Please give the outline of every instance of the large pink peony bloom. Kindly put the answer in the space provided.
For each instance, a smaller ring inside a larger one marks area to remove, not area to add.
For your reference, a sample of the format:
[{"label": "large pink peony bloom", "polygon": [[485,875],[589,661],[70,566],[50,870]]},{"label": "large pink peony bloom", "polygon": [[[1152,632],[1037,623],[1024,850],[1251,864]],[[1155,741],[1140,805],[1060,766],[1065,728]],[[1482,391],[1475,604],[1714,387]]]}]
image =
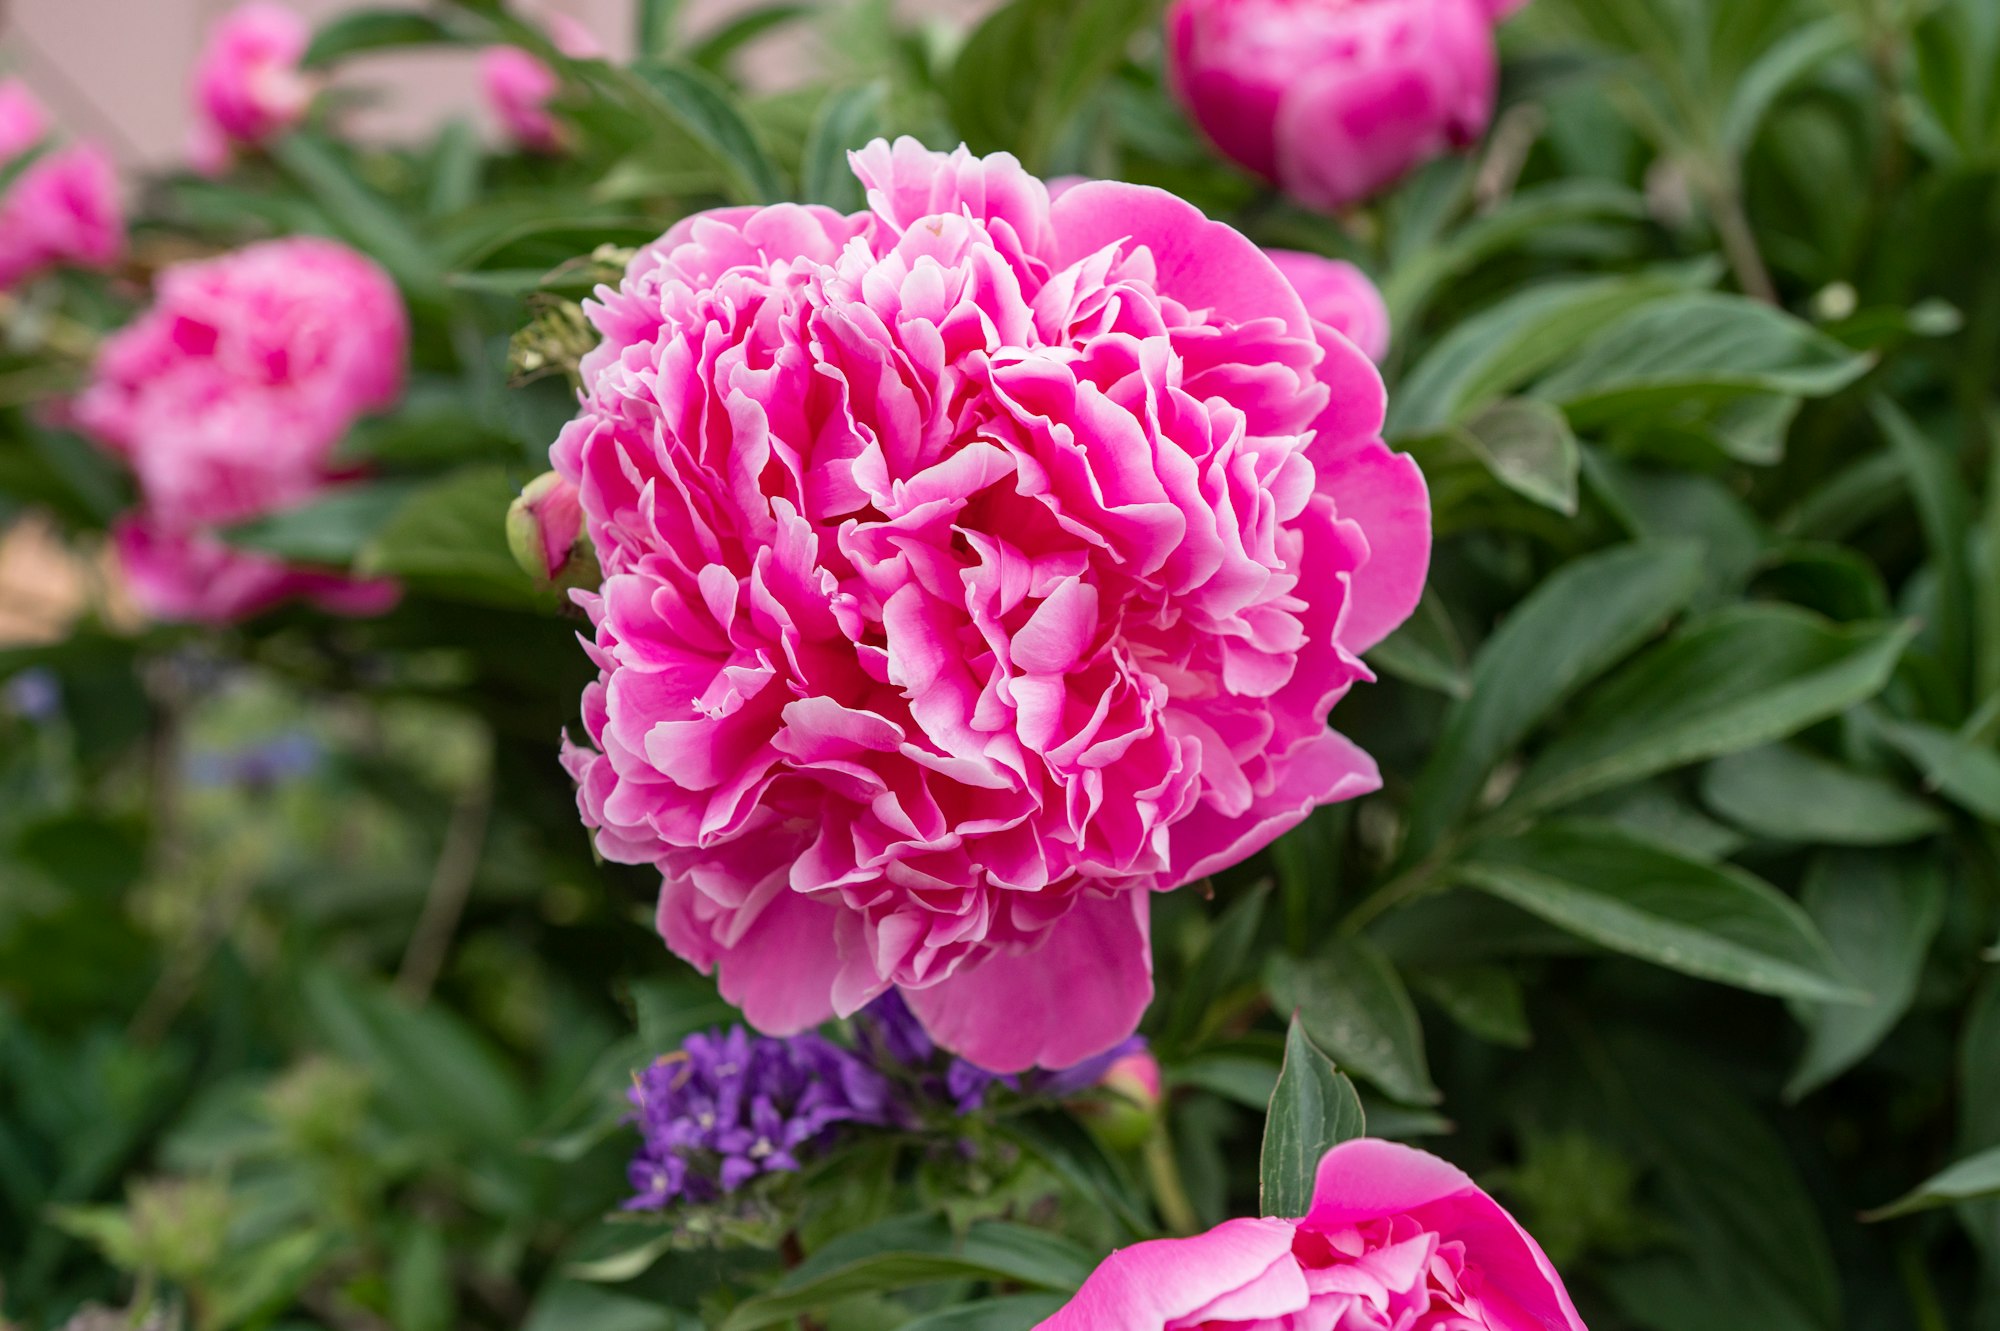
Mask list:
[{"label": "large pink peony bloom", "polygon": [[1336,1146],[1320,1163],[1312,1207],[1305,1218],[1233,1220],[1194,1238],[1143,1243],[1114,1253],[1096,1270],[1071,1302],[1041,1324],[1037,1331],[1585,1331],[1560,1277],[1531,1236],[1458,1168],[1419,1149],[1364,1138]]},{"label": "large pink peony bloom", "polygon": [[1350,263],[1304,252],[1273,249],[1266,253],[1296,289],[1316,325],[1324,325],[1348,339],[1378,364],[1389,350],[1392,336],[1390,313],[1380,291],[1366,274]]},{"label": "large pink peony bloom", "polygon": [[897,987],[937,1041],[991,1070],[1068,1066],[1130,1033],[1149,999],[1148,897],[1243,859],[1322,804],[1375,789],[1374,763],[1326,725],[1330,709],[1366,671],[1358,657],[1411,611],[1428,563],[1428,503],[1420,472],[1377,439],[1385,398],[1373,366],[1342,338],[1322,349],[1297,294],[1256,246],[1167,193],[1113,182],[1077,183],[1056,201],[1010,157],[933,153],[907,138],[854,156],[871,210],[851,217],[800,205],[724,210],[687,219],[642,253],[590,314],[605,340],[584,362],[585,406],[552,450],[556,469],[577,485],[606,579],[587,607],[602,675],[583,701],[592,749],[568,748],[583,811],[607,857],[661,868],[660,930],[763,1030],[797,1032]]},{"label": "large pink peony bloom", "polygon": [[333,481],[330,452],[360,415],[387,407],[400,396],[408,338],[406,315],[393,282],[369,259],[333,241],[304,237],[261,243],[217,258],[174,266],[161,275],[153,308],[104,343],[91,382],[75,403],[78,424],[130,463],[140,483],[143,505],[118,540],[144,608],[161,618],[231,619],[300,593],[342,610],[380,606],[379,586],[352,599],[344,581],[316,573],[286,580],[283,567],[265,558],[230,551],[213,538],[213,529],[306,502]]},{"label": "large pink peony bloom", "polygon": [[1310,207],[1337,210],[1370,197],[1429,159],[1478,141],[1491,119],[1498,82],[1498,64],[1488,0],[1175,0],[1167,15],[1169,73],[1173,89],[1196,123],[1224,154]]},{"label": "large pink peony bloom", "polygon": [[[125,232],[116,170],[108,156],[96,145],[81,143],[47,150],[23,167],[0,199],[0,291],[8,290],[40,272],[61,265],[100,268],[115,264],[124,252]],[[49,133],[49,122],[38,100],[17,80],[0,81],[0,162],[11,163],[42,146]]]},{"label": "large pink peony bloom", "polygon": [[[483,52],[480,59],[481,82],[487,102],[504,131],[520,147],[530,152],[553,153],[564,147],[564,131],[549,108],[562,86],[561,77],[547,63],[523,48],[497,45]],[[551,19],[548,33],[559,50],[574,59],[602,58],[603,48],[586,28],[565,14]]]},{"label": "large pink peony bloom", "polygon": [[306,116],[320,82],[299,66],[312,38],[307,20],[292,10],[269,0],[251,0],[231,11],[213,27],[195,70],[193,91],[196,121],[191,157],[196,169],[213,175],[227,168],[235,148],[257,146],[293,127]]}]

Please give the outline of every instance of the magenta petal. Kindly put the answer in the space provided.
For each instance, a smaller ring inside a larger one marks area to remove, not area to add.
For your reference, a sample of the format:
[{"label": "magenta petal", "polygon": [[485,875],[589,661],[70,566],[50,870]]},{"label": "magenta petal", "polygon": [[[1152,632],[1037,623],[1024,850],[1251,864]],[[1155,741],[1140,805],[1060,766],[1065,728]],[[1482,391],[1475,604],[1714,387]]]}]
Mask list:
[{"label": "magenta petal", "polygon": [[1097,1268],[1070,1302],[1038,1326],[1037,1331],[1156,1331],[1205,1311],[1238,1323],[1281,1317],[1304,1308],[1309,1297],[1304,1279],[1291,1255],[1294,1225],[1280,1220],[1240,1218],[1195,1237],[1144,1242],[1115,1252]]},{"label": "magenta petal", "polygon": [[[836,940],[840,909],[787,889],[780,891],[717,964],[718,986],[723,998],[741,1009],[749,1024],[769,1034],[790,1035],[816,1027],[835,1016],[832,993],[841,962]],[[783,965],[773,965],[767,958],[774,956],[787,958]]]},{"label": "magenta petal", "polygon": [[1239,323],[1280,316],[1291,336],[1312,337],[1311,324],[1299,296],[1268,256],[1233,227],[1207,218],[1194,206],[1163,190],[1119,182],[1094,181],[1068,189],[1051,207],[1059,265],[1073,264],[1110,245],[1127,240],[1147,247],[1152,253],[1161,290],[1191,308],[1204,308]]},{"label": "magenta petal", "polygon": [[1334,495],[1339,519],[1359,524],[1369,544],[1369,560],[1352,575],[1351,595],[1341,634],[1343,645],[1357,653],[1367,651],[1403,623],[1416,608],[1427,578],[1432,538],[1431,510],[1425,478],[1413,459],[1374,441],[1320,467],[1321,492]]},{"label": "magenta petal", "polygon": [[1113,897],[1086,898],[1046,931],[1043,941],[1031,950],[995,952],[932,986],[905,990],[905,998],[935,1041],[989,1071],[1012,1073],[1035,1067],[1062,1069],[1110,1049],[1133,1032],[1152,996],[1147,893],[1129,892]]}]

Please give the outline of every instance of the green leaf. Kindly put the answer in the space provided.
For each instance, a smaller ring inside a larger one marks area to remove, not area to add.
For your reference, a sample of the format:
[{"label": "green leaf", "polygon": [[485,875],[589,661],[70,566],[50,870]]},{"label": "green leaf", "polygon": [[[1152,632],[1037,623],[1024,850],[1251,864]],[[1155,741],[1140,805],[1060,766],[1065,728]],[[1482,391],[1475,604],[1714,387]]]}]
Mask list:
[{"label": "green leaf", "polygon": [[1962,694],[1970,679],[1973,599],[1969,546],[1971,519],[1964,485],[1953,458],[1924,435],[1904,413],[1887,398],[1877,397],[1871,404],[1876,421],[1906,473],[1939,584],[1934,628],[1937,650]]},{"label": "green leaf", "polygon": [[1721,149],[1731,158],[1739,159],[1750,150],[1769,111],[1785,93],[1834,56],[1856,45],[1855,27],[1843,15],[1800,26],[1761,53],[1737,82],[1724,116],[1720,132]]},{"label": "green leaf", "polygon": [[1947,889],[1941,869],[1931,857],[1903,853],[1839,852],[1817,857],[1804,887],[1803,903],[1842,967],[1871,997],[1867,1004],[1800,1006],[1799,1016],[1807,1031],[1807,1046],[1785,1091],[1794,1100],[1834,1079],[1872,1051],[1904,1015],[1913,1001],[1930,945],[1943,919]]},{"label": "green leaf", "polygon": [[810,4],[793,2],[761,4],[734,16],[690,45],[685,56],[688,63],[719,77],[725,74],[728,61],[742,48],[768,33],[811,14],[814,10]]},{"label": "green leaf", "polygon": [[865,204],[863,191],[850,166],[847,155],[883,132],[883,118],[888,92],[886,83],[878,82],[835,90],[821,102],[808,134],[801,161],[801,201],[833,207],[845,212],[859,211]]},{"label": "green leaf", "polygon": [[1204,948],[1174,995],[1160,1037],[1161,1044],[1171,1050],[1192,1041],[1221,999],[1236,985],[1255,978],[1254,968],[1250,964],[1252,950],[1270,893],[1269,885],[1260,885],[1236,902],[1217,919]]},{"label": "green leaf", "polygon": [[1462,700],[1470,695],[1472,689],[1465,649],[1442,601],[1433,588],[1427,588],[1414,613],[1402,626],[1368,653],[1368,662],[1379,670],[1404,681]]},{"label": "green leaf", "polygon": [[1663,629],[1694,593],[1700,569],[1693,548],[1682,543],[1622,546],[1571,562],[1543,582],[1512,612],[1479,652],[1471,674],[1469,697],[1454,706],[1411,797],[1404,857],[1413,861],[1429,851],[1478,796],[1494,767],[1576,692]]},{"label": "green leaf", "polygon": [[1876,722],[1875,730],[1918,767],[1930,789],[1989,823],[2000,823],[2000,756],[1988,745],[1974,743],[1957,733],[1928,723],[1885,721]]},{"label": "green leaf", "polygon": [[1533,1044],[1521,983],[1509,969],[1495,965],[1471,965],[1417,972],[1412,978],[1417,989],[1441,1007],[1461,1028],[1489,1042],[1506,1048],[1525,1049]]},{"label": "green leaf", "polygon": [[1302,1218],[1311,1207],[1319,1163],[1328,1150],[1345,1141],[1366,1135],[1361,1102],[1352,1084],[1309,1039],[1297,1014],[1289,1023],[1284,1062],[1270,1100],[1260,1159],[1260,1215],[1271,1217]]},{"label": "green leaf", "polygon": [[1516,811],[1545,810],[1691,763],[1773,742],[1866,700],[1883,689],[1915,628],[1904,623],[1835,625],[1792,607],[1753,604],[1729,608],[1687,628],[1639,658],[1586,698],[1566,727],[1529,768],[1507,806]]},{"label": "green leaf", "polygon": [[989,1299],[932,1313],[902,1324],[896,1331],[1030,1331],[1056,1312],[1066,1301],[1062,1295],[1036,1294],[1018,1294]]},{"label": "green leaf", "polygon": [[1034,1110],[1007,1119],[1000,1129],[1083,1194],[1098,1201],[1129,1238],[1140,1238],[1152,1232],[1154,1225],[1148,1206],[1119,1158],[1107,1151],[1103,1143],[1066,1111],[1056,1109]]},{"label": "green leaf", "polygon": [[1562,404],[1578,425],[1684,403],[1691,397],[1755,394],[1813,397],[1829,396],[1857,380],[1873,364],[1870,356],[1853,351],[1779,309],[1746,297],[1709,292],[1687,292],[1649,303],[1602,330],[1574,356],[1532,388],[1533,396]]},{"label": "green leaf", "polygon": [[1478,844],[1453,871],[1455,877],[1598,945],[1694,976],[1756,992],[1819,1001],[1852,1002],[1860,998],[1803,909],[1768,884],[1742,870],[1695,861],[1611,824],[1585,820],[1556,820],[1517,836]]},{"label": "green leaf", "polygon": [[436,255],[391,203],[363,183],[342,159],[336,147],[310,133],[298,132],[279,137],[267,146],[271,155],[322,208],[344,237],[382,264],[413,298],[435,299],[442,290],[442,267]]},{"label": "green leaf", "polygon": [[945,87],[946,103],[956,127],[975,151],[1013,150],[1032,171],[1045,168],[1047,155],[1084,100],[1121,61],[1131,38],[1154,13],[1154,0],[1013,0],[987,17],[961,48]]},{"label": "green leaf", "polygon": [[1716,814],[1758,836],[1774,841],[1853,846],[1883,846],[1900,844],[1942,831],[1948,823],[1934,806],[1885,778],[1860,772],[1796,746],[1776,744],[1724,757],[1709,765],[1701,780],[1702,801]]},{"label": "green leaf", "polygon": [[1407,991],[1390,962],[1374,944],[1362,938],[1344,936],[1305,961],[1281,955],[1272,959],[1266,976],[1272,1004],[1280,1013],[1296,1013],[1307,1034],[1349,1073],[1366,1080],[1396,1099],[1415,1104],[1436,1103],[1441,1097],[1427,1070],[1421,1026]]},{"label": "green leaf", "polygon": [[1995,1147],[1957,1162],[1934,1176],[1900,1199],[1865,1214],[1864,1219],[1877,1221],[1956,1203],[2000,1197],[2000,1147]]},{"label": "green leaf", "polygon": [[673,51],[677,43],[676,30],[682,0],[638,0],[636,8],[635,49],[640,59],[663,58]]},{"label": "green leaf", "polygon": [[223,534],[229,543],[305,564],[347,567],[408,500],[414,488],[409,482],[377,481],[341,486],[302,506],[227,528]]},{"label": "green leaf", "polygon": [[359,555],[357,570],[371,576],[391,576],[448,593],[504,604],[534,603],[546,599],[515,561],[505,539],[505,516],[519,486],[505,467],[480,465],[461,469],[410,493]]},{"label": "green leaf", "polygon": [[451,1268],[451,1257],[443,1230],[436,1223],[416,1223],[406,1228],[394,1254],[389,1273],[390,1319],[398,1331],[449,1331],[456,1323],[456,1301]]},{"label": "green leaf", "polygon": [[1096,1264],[1090,1253],[1057,1235],[1003,1222],[979,1222],[960,1239],[941,1219],[923,1214],[886,1221],[832,1240],[782,1277],[769,1292],[743,1301],[722,1320],[719,1331],[752,1331],[784,1323],[846,1297],[954,1280],[1000,1281],[1067,1293],[1078,1288]]},{"label": "green leaf", "polygon": [[744,115],[732,91],[703,70],[651,60],[634,66],[632,73],[650,93],[653,104],[702,147],[730,183],[733,202],[749,204],[779,202],[790,193],[782,175],[749,119]]},{"label": "green leaf", "polygon": [[1535,286],[1508,297],[1456,326],[1421,360],[1392,397],[1385,434],[1394,440],[1438,435],[1551,368],[1637,310],[1687,288],[1689,274],[1656,272],[1627,277],[1558,280]]},{"label": "green leaf", "polygon": [[1454,434],[1503,485],[1531,501],[1570,517],[1576,515],[1578,499],[1578,476],[1581,463],[1580,446],[1563,412],[1548,403],[1519,399],[1496,401],[1461,426]]},{"label": "green leaf", "polygon": [[306,68],[324,68],[353,55],[381,50],[453,42],[456,36],[449,27],[432,17],[409,10],[383,9],[363,9],[344,14],[318,27],[300,62]]}]

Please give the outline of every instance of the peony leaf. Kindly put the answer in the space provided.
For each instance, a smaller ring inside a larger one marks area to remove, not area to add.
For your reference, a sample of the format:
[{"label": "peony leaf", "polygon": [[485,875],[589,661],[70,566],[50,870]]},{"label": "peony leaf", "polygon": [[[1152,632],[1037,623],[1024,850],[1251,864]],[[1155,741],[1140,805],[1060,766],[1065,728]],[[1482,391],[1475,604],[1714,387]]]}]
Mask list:
[{"label": "peony leaf", "polygon": [[1565,728],[1528,769],[1506,807],[1518,813],[1547,810],[1669,770],[1778,740],[1869,699],[1884,687],[1916,628],[1908,623],[1833,624],[1794,607],[1748,603],[1717,612],[1642,656],[1585,699]]},{"label": "peony leaf", "polygon": [[745,204],[772,203],[786,198],[790,191],[762,139],[742,111],[734,94],[711,74],[691,66],[649,60],[633,67],[632,77],[649,92],[653,105],[681,131],[697,141],[730,183],[733,202]]},{"label": "peony leaf", "polygon": [[1870,1003],[1801,1006],[1797,1013],[1807,1032],[1807,1046],[1785,1091],[1794,1101],[1836,1077],[1869,1054],[1909,1010],[1932,941],[1943,921],[1947,884],[1936,860],[1927,854],[1849,851],[1822,855],[1815,860],[1804,889],[1803,904],[1842,965],[1871,996]]},{"label": "peony leaf", "polygon": [[1936,807],[1881,776],[1859,772],[1805,749],[1779,743],[1727,756],[1709,765],[1701,779],[1702,802],[1717,815],[1755,835],[1772,841],[1857,846],[1896,845],[1941,832],[1948,823]]},{"label": "peony leaf", "polygon": [[1396,1099],[1415,1104],[1434,1104],[1442,1097],[1429,1078],[1422,1032],[1412,1001],[1394,967],[1374,944],[1359,937],[1339,938],[1308,961],[1278,955],[1268,969],[1268,987],[1272,1004],[1278,1011],[1296,1013],[1308,1035],[1350,1073],[1369,1082]]},{"label": "peony leaf", "polygon": [[1318,1164],[1327,1151],[1341,1142],[1365,1135],[1365,1117],[1355,1088],[1306,1034],[1299,1015],[1294,1014],[1289,1025],[1284,1062],[1270,1099],[1260,1162],[1260,1215],[1291,1218],[1302,1217],[1311,1207]]},{"label": "peony leaf", "polygon": [[1576,516],[1581,455],[1578,441],[1563,413],[1546,402],[1510,398],[1488,406],[1454,432],[1454,436],[1508,489],[1535,503],[1570,517]]},{"label": "peony leaf", "polygon": [[318,27],[300,63],[304,68],[324,68],[354,55],[390,49],[455,42],[455,32],[435,18],[409,10],[367,9],[346,13]]},{"label": "peony leaf", "polygon": [[1826,1002],[1863,1002],[1866,996],[1853,987],[1809,917],[1796,903],[1757,877],[1735,868],[1698,862],[1611,824],[1577,819],[1552,821],[1523,834],[1476,845],[1453,871],[1459,881],[1489,893],[1598,945],[1704,979],[1762,993]]},{"label": "peony leaf", "polygon": [[1953,1164],[1896,1201],[1866,1213],[1864,1219],[1878,1221],[1937,1207],[1971,1201],[2000,1198],[2000,1147],[1994,1147]]},{"label": "peony leaf", "polygon": [[1874,730],[1912,762],[1923,775],[1929,788],[1988,823],[2000,822],[2000,753],[1959,733],[1923,722],[1877,721]]},{"label": "peony leaf", "polygon": [[1030,1331],[1062,1306],[1065,1301],[1061,1295],[1039,1294],[1019,1294],[1003,1296],[932,1313],[902,1324],[897,1331]]},{"label": "peony leaf", "polygon": [[1516,608],[1480,650],[1471,673],[1471,695],[1452,707],[1441,737],[1412,794],[1404,857],[1414,860],[1430,850],[1480,793],[1492,769],[1568,698],[1663,628],[1693,595],[1700,569],[1692,546],[1665,543],[1623,546],[1576,560],[1553,575]]},{"label": "peony leaf", "polygon": [[883,113],[888,94],[888,86],[880,81],[832,92],[822,102],[814,118],[801,158],[801,202],[824,204],[845,211],[857,211],[866,205],[863,191],[850,166],[847,155],[881,133]]},{"label": "peony leaf", "polygon": [[1415,973],[1411,979],[1419,992],[1443,1009],[1460,1027],[1486,1041],[1506,1048],[1527,1049],[1533,1044],[1522,986],[1512,971],[1497,965],[1468,965]]},{"label": "peony leaf", "polygon": [[1034,1288],[1068,1293],[1080,1286],[1095,1264],[1089,1251],[1053,1234],[1005,1222],[977,1222],[961,1238],[940,1218],[921,1214],[882,1222],[832,1240],[790,1271],[768,1292],[738,1304],[721,1323],[721,1331],[752,1331],[781,1324],[846,1297],[957,1280],[1003,1281]]}]

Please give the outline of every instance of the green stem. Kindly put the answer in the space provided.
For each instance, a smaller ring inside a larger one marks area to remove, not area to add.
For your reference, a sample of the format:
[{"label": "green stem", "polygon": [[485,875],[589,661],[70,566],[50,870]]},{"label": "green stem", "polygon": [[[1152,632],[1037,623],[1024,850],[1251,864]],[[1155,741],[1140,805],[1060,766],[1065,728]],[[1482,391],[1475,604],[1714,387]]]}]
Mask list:
[{"label": "green stem", "polygon": [[1144,1146],[1144,1162],[1157,1207],[1169,1233],[1178,1236],[1190,1236],[1202,1230],[1201,1222],[1185,1189],[1168,1127],[1163,1115]]}]

